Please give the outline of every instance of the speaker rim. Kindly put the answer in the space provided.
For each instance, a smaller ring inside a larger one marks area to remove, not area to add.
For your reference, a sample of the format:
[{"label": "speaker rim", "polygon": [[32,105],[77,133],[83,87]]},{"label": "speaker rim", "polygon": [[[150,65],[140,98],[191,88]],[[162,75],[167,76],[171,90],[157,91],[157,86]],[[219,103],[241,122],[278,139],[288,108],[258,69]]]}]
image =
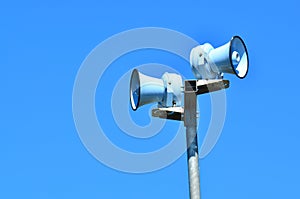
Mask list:
[{"label": "speaker rim", "polygon": [[[236,35],[232,37],[230,41],[229,56],[230,60],[230,64],[235,74],[238,78],[243,79],[247,76],[249,68],[249,56],[248,51],[246,47],[245,43],[241,37],[237,35]],[[245,52],[247,56],[247,70],[244,76],[242,77],[239,76],[236,71],[232,63],[232,58],[231,54],[232,48],[232,43],[235,39],[239,39],[241,42],[245,50]]]},{"label": "speaker rim", "polygon": [[[134,69],[132,72],[130,80],[130,104],[133,111],[136,111],[138,108],[140,104],[140,89],[141,91],[140,84],[140,78],[139,73],[137,69]],[[137,80],[139,87],[138,86],[139,92],[138,99],[137,103],[135,107],[133,107],[133,104],[135,104],[134,101],[133,96],[132,85],[133,77],[136,77],[137,79]]]}]

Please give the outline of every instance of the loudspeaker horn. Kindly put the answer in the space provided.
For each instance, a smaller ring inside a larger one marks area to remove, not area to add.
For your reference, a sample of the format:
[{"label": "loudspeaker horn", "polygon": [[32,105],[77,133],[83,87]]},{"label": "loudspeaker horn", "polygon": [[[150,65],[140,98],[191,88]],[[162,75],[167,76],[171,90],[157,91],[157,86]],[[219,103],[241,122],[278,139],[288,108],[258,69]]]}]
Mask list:
[{"label": "loudspeaker horn", "polygon": [[170,73],[164,73],[161,79],[148,76],[141,73],[136,69],[134,69],[131,75],[130,86],[130,102],[131,106],[134,111],[138,109],[142,105],[158,102],[158,107],[162,107],[179,106],[181,105],[181,98],[182,80],[181,76],[176,74]]},{"label": "loudspeaker horn", "polygon": [[228,43],[224,45],[210,51],[208,55],[210,64],[212,65],[212,70],[213,68],[214,72],[218,72],[234,74],[238,77],[242,79],[242,78],[246,77],[248,70],[249,63],[248,54],[245,43],[244,42],[239,36],[234,36]]}]

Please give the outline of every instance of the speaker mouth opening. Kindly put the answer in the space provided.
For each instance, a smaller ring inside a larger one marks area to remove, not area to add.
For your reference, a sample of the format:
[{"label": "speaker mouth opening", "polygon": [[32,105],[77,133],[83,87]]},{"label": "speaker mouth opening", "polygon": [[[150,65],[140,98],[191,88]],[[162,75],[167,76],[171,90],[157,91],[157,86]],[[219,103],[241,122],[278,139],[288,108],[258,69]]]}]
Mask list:
[{"label": "speaker mouth opening", "polygon": [[[233,36],[230,42],[229,57],[231,66],[236,76],[241,79],[245,78],[247,76],[249,64],[249,59],[247,49],[245,44],[241,37],[237,36]],[[235,57],[232,55],[237,53],[239,56],[239,62],[236,64],[232,64],[237,62],[233,58]]]},{"label": "speaker mouth opening", "polygon": [[139,74],[137,69],[134,69],[131,75],[130,84],[130,101],[131,107],[133,111],[136,111],[139,106],[140,102],[140,79]]}]

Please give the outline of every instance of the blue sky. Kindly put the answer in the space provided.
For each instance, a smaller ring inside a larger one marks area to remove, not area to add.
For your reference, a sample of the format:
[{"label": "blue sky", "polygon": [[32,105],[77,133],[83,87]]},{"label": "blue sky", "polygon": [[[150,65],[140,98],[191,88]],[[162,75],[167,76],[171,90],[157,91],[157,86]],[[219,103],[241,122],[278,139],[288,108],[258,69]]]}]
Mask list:
[{"label": "blue sky", "polygon": [[[214,46],[222,45],[234,35],[239,35],[245,40],[249,53],[250,63],[248,76],[243,81],[230,75],[225,76],[231,81],[231,87],[226,91],[227,99],[227,114],[222,134],[211,154],[200,161],[202,198],[208,199],[221,198],[299,198],[300,177],[299,142],[299,103],[300,99],[298,75],[300,71],[298,62],[300,41],[299,4],[296,0],[278,1],[199,1],[87,1],[83,2],[65,1],[16,1],[2,2],[0,8],[1,42],[0,115],[1,119],[0,126],[1,137],[0,142],[0,198],[180,198],[188,198],[187,166],[185,154],[171,165],[159,171],[143,174],[132,174],[116,171],[100,163],[86,150],[77,133],[72,114],[72,95],[75,78],[82,62],[98,44],[113,35],[129,29],[152,26],[172,29],[184,33],[201,43],[209,42]],[[121,76],[137,65],[152,62],[162,63],[171,66],[188,78],[194,78],[189,66],[174,55],[153,50],[146,50],[122,56],[104,73],[103,78],[99,83],[96,98],[96,105],[98,118],[104,129],[110,129],[109,138],[123,148],[136,152],[153,150],[162,146],[171,139],[178,124],[174,122],[167,122],[168,127],[152,140],[139,140],[124,136],[113,120],[110,107],[111,88]],[[199,100],[201,112],[199,135],[200,142],[210,122],[210,102],[208,96],[201,96]],[[137,112],[131,114],[134,121],[141,125],[146,125],[150,120],[147,114],[149,105]]]}]

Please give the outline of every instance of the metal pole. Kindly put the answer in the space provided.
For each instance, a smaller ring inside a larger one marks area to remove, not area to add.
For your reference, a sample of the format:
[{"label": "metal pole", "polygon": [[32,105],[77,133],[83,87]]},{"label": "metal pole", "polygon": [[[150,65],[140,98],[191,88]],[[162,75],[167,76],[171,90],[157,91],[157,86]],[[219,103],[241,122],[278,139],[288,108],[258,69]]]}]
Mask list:
[{"label": "metal pole", "polygon": [[217,79],[219,80],[189,80],[185,81],[184,90],[184,105],[183,109],[178,107],[173,107],[157,108],[152,110],[152,116],[167,119],[177,120],[180,121],[184,120],[184,124],[186,128],[187,157],[188,161],[188,171],[189,185],[190,199],[200,199],[200,187],[199,166],[198,155],[197,132],[197,95],[199,95],[219,90],[224,89],[229,87],[229,80]]},{"label": "metal pole", "polygon": [[187,144],[191,143],[190,144],[187,151],[188,161],[188,166],[189,182],[190,198],[193,199],[200,199],[200,180],[199,173],[198,156],[197,137],[195,134],[196,128],[192,127],[186,127]]},{"label": "metal pole", "polygon": [[197,95],[199,95],[219,90],[224,89],[229,87],[229,80],[217,79],[219,80],[189,80],[185,81],[184,90],[184,105],[183,109],[180,107],[173,107],[157,108],[152,110],[152,116],[167,119],[177,120],[180,121],[184,120],[184,124],[186,128],[187,157],[188,161],[188,173],[189,185],[190,199],[200,199],[200,182],[198,154],[197,133]]},{"label": "metal pole", "polygon": [[196,96],[197,88],[196,81],[185,81],[184,106],[184,122],[186,129],[186,135],[187,151],[188,165],[189,185],[190,199],[200,199],[200,183],[199,170],[198,155],[197,132],[197,94]]}]

